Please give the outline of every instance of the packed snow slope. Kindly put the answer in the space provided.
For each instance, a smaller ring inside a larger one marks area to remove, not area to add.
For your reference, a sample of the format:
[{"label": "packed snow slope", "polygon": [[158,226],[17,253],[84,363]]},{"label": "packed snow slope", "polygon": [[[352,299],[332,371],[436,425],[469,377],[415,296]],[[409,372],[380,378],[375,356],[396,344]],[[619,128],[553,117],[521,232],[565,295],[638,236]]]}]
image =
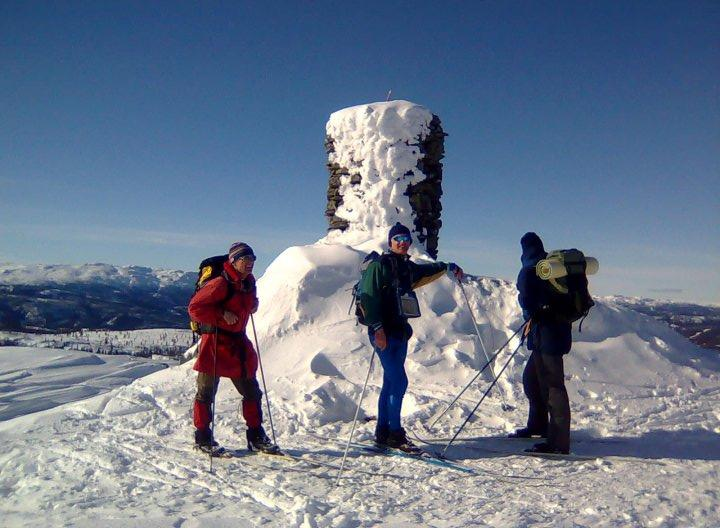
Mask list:
[{"label": "packed snow slope", "polygon": [[9,420],[16,417],[48,409],[103,393],[128,384],[134,380],[167,367],[167,363],[137,358],[126,355],[101,355],[80,351],[73,351],[45,348],[5,346],[0,348],[0,421]]},{"label": "packed snow slope", "polygon": [[[364,253],[352,247],[323,241],[313,245],[289,248],[272,263],[258,283],[261,306],[255,320],[278,444],[302,461],[253,456],[215,461],[213,474],[208,472],[208,459],[193,451],[191,409],[195,377],[190,363],[159,372],[101,396],[0,423],[0,490],[3,525],[98,526],[301,526],[314,527],[415,526],[715,526],[720,522],[717,485],[720,467],[720,365],[715,354],[692,345],[662,323],[611,303],[601,302],[592,310],[565,364],[573,418],[573,451],[589,459],[549,460],[517,455],[528,443],[498,439],[525,421],[526,408],[520,378],[527,353],[522,347],[499,382],[499,390],[482,404],[475,418],[447,454],[463,466],[450,468],[398,457],[370,455],[352,447],[341,479],[336,481],[338,463],[372,355],[364,331],[348,313],[351,289]],[[482,366],[483,354],[459,286],[446,276],[419,291],[423,317],[415,320],[407,363],[410,386],[403,408],[406,428],[440,448],[489,386],[489,377],[478,381],[432,431],[428,425]],[[483,277],[467,277],[464,284],[489,354],[522,324],[513,284]],[[217,440],[230,447],[244,447],[244,426],[238,412],[239,399],[230,382],[222,381],[217,400]],[[363,406],[363,417],[374,415],[382,375],[375,360]],[[375,424],[362,420],[355,434],[358,441],[369,442]],[[515,338],[499,357],[497,371],[518,344]],[[516,409],[503,411],[503,402]]]}]

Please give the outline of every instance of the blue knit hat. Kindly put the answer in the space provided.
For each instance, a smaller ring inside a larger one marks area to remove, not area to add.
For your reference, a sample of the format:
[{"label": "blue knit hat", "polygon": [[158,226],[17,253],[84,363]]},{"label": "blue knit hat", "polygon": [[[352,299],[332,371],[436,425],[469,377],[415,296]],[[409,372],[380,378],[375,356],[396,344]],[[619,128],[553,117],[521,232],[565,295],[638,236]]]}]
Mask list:
[{"label": "blue knit hat", "polygon": [[241,242],[237,242],[232,244],[228,252],[228,260],[232,263],[241,258],[247,256],[256,257],[252,249],[248,244]]},{"label": "blue knit hat", "polygon": [[398,221],[390,230],[388,234],[388,246],[391,246],[391,241],[393,237],[399,235],[404,234],[408,236],[412,237],[410,230],[405,226]]},{"label": "blue knit hat", "polygon": [[547,254],[544,248],[543,242],[537,234],[533,232],[527,232],[521,239],[522,254],[521,259],[523,266],[535,265],[538,260],[545,258]]},{"label": "blue knit hat", "polygon": [[545,252],[544,248],[543,243],[540,238],[536,233],[532,232],[526,232],[521,239],[521,246],[524,252],[529,250],[533,250],[537,252]]}]

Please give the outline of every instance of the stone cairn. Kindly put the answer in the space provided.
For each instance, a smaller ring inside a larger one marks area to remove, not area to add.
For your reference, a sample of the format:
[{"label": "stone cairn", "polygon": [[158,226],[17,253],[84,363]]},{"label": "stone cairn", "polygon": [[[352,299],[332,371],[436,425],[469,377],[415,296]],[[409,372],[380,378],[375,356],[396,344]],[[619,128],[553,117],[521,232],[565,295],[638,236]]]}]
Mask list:
[{"label": "stone cairn", "polygon": [[[442,225],[441,216],[442,174],[444,151],[444,139],[447,134],[443,131],[439,117],[434,115],[428,126],[429,132],[425,138],[418,137],[417,145],[424,156],[418,161],[417,168],[425,177],[421,182],[414,184],[409,184],[405,194],[409,199],[414,215],[414,230],[418,241],[424,245],[431,258],[437,258],[440,229]],[[360,185],[361,175],[335,163],[326,163],[330,174],[327,193],[327,205],[325,213],[329,225],[328,230],[336,229],[343,231],[348,228],[348,221],[335,215],[336,210],[344,202],[340,190],[341,177],[350,176],[350,185]],[[325,146],[328,155],[334,152],[334,139],[326,135]]]}]

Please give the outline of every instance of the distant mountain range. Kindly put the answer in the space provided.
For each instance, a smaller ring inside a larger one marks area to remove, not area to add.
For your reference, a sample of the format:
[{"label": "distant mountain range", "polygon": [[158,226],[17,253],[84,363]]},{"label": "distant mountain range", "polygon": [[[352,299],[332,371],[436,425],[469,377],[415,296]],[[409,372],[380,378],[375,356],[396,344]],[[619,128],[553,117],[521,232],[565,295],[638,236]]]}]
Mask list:
[{"label": "distant mountain range", "polygon": [[0,330],[35,332],[63,332],[82,329],[101,330],[128,330],[158,328],[188,328],[187,304],[194,289],[195,273],[159,270],[136,266],[121,267],[104,264],[91,264],[79,266],[55,265],[23,266],[0,264]]},{"label": "distant mountain range", "polygon": [[[193,292],[196,274],[190,272],[159,270],[136,266],[123,267],[104,264],[89,264],[80,266],[58,265],[38,265],[32,266],[0,264],[0,330],[9,331],[55,333],[84,329],[97,330],[131,330],[157,328],[188,328],[187,304]],[[720,351],[720,307],[629,297],[614,296],[603,298],[663,321],[699,346]]]},{"label": "distant mountain range", "polygon": [[670,325],[675,330],[701,347],[720,351],[720,306],[702,305],[687,303],[617,296],[604,298],[624,306],[663,321]]}]

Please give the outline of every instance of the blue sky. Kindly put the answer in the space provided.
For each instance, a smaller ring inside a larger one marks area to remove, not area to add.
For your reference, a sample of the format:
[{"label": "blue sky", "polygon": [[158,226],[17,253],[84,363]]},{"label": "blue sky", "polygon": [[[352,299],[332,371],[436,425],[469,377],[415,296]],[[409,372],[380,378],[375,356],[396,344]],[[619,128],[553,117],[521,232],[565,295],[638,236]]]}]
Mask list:
[{"label": "blue sky", "polygon": [[204,256],[224,251],[232,240],[246,240],[257,249],[261,269],[287,246],[314,242],[324,234],[327,178],[324,127],[330,113],[343,107],[383,100],[390,88],[394,97],[422,104],[439,116],[447,133],[440,259],[457,261],[472,273],[514,279],[519,263],[519,239],[526,230],[538,231],[548,248],[578,247],[599,258],[602,272],[592,280],[593,293],[633,295],[720,303],[720,4],[716,2],[503,2],[274,2],[259,8],[255,2],[5,2],[0,5],[0,261],[23,263],[69,263],[102,262],[193,270]]}]

